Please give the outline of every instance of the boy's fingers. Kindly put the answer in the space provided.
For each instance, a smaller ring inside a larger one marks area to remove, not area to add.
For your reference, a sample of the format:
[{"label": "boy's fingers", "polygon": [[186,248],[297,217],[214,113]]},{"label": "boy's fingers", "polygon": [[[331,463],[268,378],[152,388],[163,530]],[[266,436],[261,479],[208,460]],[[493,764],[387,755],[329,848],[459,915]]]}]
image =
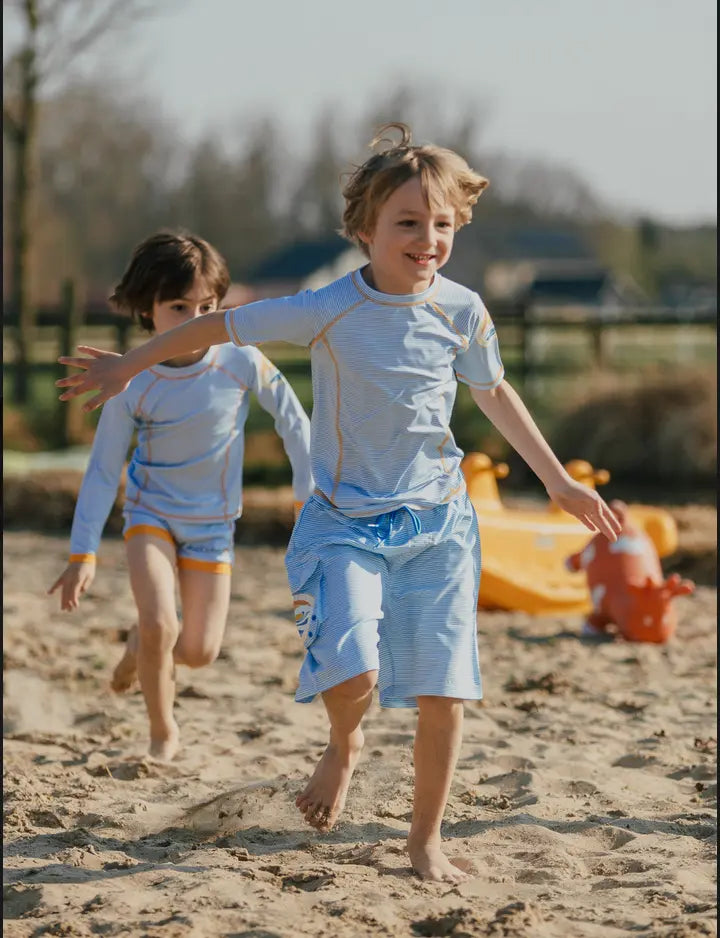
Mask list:
[{"label": "boy's fingers", "polygon": [[118,354],[116,353],[112,353],[105,350],[90,346],[84,345],[78,345],[76,350],[84,352],[90,355],[94,358],[98,358]]},{"label": "boy's fingers", "polygon": [[70,356],[59,356],[57,360],[58,363],[73,367],[79,367],[77,368],[87,369],[92,362],[91,360],[86,357],[83,358]]},{"label": "boy's fingers", "polygon": [[612,541],[616,540],[621,530],[621,525],[618,519],[605,503],[601,502],[599,506],[598,515],[602,533]]},{"label": "boy's fingers", "polygon": [[56,591],[60,585],[63,578],[62,574],[55,582],[47,591],[47,595],[50,595]]},{"label": "boy's fingers", "polygon": [[55,384],[59,387],[71,387],[80,384],[82,384],[89,380],[87,375],[81,372],[81,373],[72,374],[56,380]]},{"label": "boy's fingers", "polygon": [[83,412],[89,412],[101,406],[107,399],[108,395],[104,393],[101,393],[96,395],[84,404],[82,408]]},{"label": "boy's fingers", "polygon": [[81,388],[70,388],[63,393],[59,395],[59,400],[63,401],[67,401],[79,396],[87,389]]}]

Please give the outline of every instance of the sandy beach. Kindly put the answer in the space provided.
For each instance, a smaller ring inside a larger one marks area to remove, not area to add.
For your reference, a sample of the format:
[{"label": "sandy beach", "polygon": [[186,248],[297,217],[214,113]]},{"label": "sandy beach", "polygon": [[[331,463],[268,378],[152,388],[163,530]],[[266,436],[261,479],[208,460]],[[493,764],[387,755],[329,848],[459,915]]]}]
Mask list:
[{"label": "sandy beach", "polygon": [[465,740],[443,827],[449,854],[471,860],[474,876],[459,886],[422,883],[411,871],[404,848],[411,808],[413,712],[372,708],[366,723],[367,746],[342,821],[325,836],[305,827],[292,802],[325,747],[323,704],[299,705],[292,700],[300,657],[280,546],[238,546],[228,630],[220,658],[210,669],[179,669],[177,712],[184,746],[173,765],[155,765],[145,757],[147,724],[140,692],[114,697],[107,682],[134,616],[121,540],[105,539],[95,585],[78,614],[62,614],[45,590],[65,565],[66,537],[21,531],[6,533],[4,543],[4,641],[5,931],[6,937],[123,935],[171,938],[355,938],[359,936],[526,936],[534,938],[689,938],[715,934],[716,593],[709,585],[678,601],[679,635],[666,647],[581,641],[578,620],[481,611],[478,627],[486,700],[466,707]]}]

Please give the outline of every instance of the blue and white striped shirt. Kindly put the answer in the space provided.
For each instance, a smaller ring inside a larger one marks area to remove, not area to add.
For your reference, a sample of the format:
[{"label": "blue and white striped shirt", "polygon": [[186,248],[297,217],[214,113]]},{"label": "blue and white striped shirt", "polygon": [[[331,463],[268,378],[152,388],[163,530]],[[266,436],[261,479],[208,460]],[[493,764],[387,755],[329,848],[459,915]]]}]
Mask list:
[{"label": "blue and white striped shirt", "polygon": [[431,286],[421,294],[401,296],[384,294],[368,286],[358,270],[317,291],[307,290],[294,296],[263,300],[226,311],[228,337],[238,346],[280,340],[310,347],[313,385],[311,445],[312,470],[318,490],[338,509],[349,516],[367,516],[391,511],[404,505],[422,510],[452,500],[466,490],[459,466],[462,456],[449,427],[458,379],[473,388],[490,389],[502,382],[504,373],[493,322],[479,295],[437,274]]},{"label": "blue and white striped shirt", "polygon": [[127,473],[125,507],[143,509],[158,517],[208,523],[232,521],[241,514],[244,429],[249,409],[249,391],[254,392],[263,408],[275,417],[275,428],[282,439],[292,467],[295,500],[305,501],[314,488],[309,459],[310,423],[293,390],[275,366],[255,347],[239,348],[226,344],[210,348],[200,361],[184,367],[157,365],[135,376],[126,390],[104,404],[75,511],[71,535],[71,557],[96,554],[103,528],[112,507],[134,430],[138,440]]}]

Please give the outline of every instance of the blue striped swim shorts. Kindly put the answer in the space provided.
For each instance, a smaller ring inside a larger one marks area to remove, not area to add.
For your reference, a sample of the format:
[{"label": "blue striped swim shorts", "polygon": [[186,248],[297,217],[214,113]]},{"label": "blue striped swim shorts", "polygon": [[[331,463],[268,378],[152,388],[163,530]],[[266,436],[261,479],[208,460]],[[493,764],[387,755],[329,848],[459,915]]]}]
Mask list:
[{"label": "blue striped swim shorts", "polygon": [[235,522],[198,522],[165,518],[142,509],[125,507],[124,514],[123,538],[127,541],[138,535],[145,535],[165,540],[175,546],[178,569],[192,569],[215,574],[230,574],[234,557],[234,534]]},{"label": "blue striped swim shorts", "polygon": [[358,518],[344,515],[316,494],[302,508],[286,553],[286,566],[293,598],[296,624],[306,652],[300,673],[296,701],[308,704],[316,695],[368,670],[379,670],[378,685],[381,707],[415,707],[417,695],[436,695],[469,700],[483,697],[476,636],[476,616],[480,569],[480,545],[476,514],[466,494],[449,503],[419,511],[404,507],[382,515]]}]

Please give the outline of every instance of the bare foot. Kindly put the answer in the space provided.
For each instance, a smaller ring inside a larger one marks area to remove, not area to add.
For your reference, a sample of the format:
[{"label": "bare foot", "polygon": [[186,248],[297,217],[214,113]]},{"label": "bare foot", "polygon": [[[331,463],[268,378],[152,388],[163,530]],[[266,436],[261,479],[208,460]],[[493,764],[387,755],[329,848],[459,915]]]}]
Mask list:
[{"label": "bare foot", "polygon": [[443,853],[440,844],[416,843],[408,839],[408,851],[412,866],[417,875],[427,881],[458,883],[468,879],[468,874],[461,869]]},{"label": "bare foot", "polygon": [[165,762],[170,762],[178,752],[180,745],[180,735],[178,726],[173,721],[173,725],[168,735],[164,735],[161,737],[151,737],[149,749],[149,756],[156,761]]},{"label": "bare foot", "polygon": [[129,631],[123,656],[114,669],[110,685],[112,690],[117,693],[121,693],[130,689],[137,679],[137,659],[139,639],[137,625],[133,625]]},{"label": "bare foot", "polygon": [[310,825],[321,831],[329,831],[334,826],[344,807],[351,778],[362,751],[363,739],[359,729],[352,745],[348,750],[340,750],[334,742],[328,745],[305,789],[296,797],[296,805]]}]

